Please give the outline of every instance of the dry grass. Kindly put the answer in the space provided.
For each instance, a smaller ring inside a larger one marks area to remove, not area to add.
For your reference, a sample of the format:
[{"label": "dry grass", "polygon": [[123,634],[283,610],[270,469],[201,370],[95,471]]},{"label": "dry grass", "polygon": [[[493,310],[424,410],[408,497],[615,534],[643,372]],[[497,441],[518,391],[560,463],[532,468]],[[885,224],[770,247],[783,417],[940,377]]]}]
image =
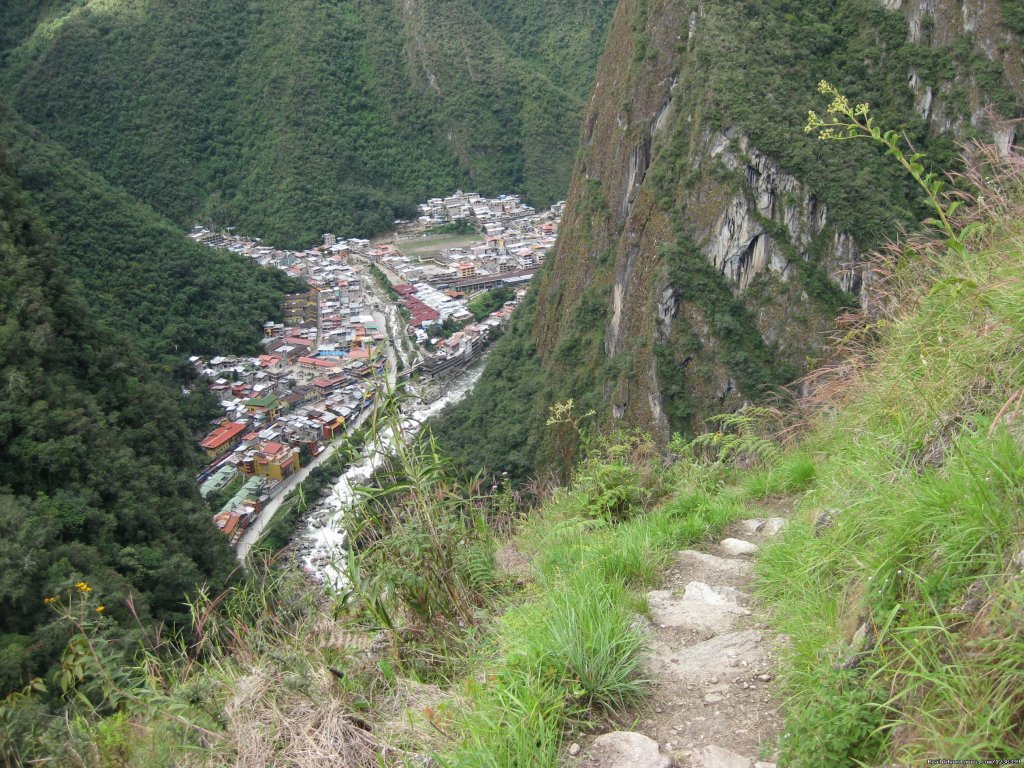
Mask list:
[{"label": "dry grass", "polygon": [[420,683],[404,678],[396,678],[386,698],[382,699],[381,704],[376,713],[377,723],[375,731],[379,739],[391,746],[391,752],[401,748],[411,748],[431,753],[441,752],[451,744],[453,728],[451,724],[453,717],[465,711],[467,704],[451,690],[443,690],[436,685]]},{"label": "dry grass", "polygon": [[380,765],[377,758],[382,752],[375,738],[361,718],[353,714],[334,690],[334,680],[326,670],[311,674],[301,687],[281,673],[259,669],[237,682],[235,694],[224,709],[229,723],[227,731],[235,768],[264,768],[271,765],[292,768],[374,768]]}]

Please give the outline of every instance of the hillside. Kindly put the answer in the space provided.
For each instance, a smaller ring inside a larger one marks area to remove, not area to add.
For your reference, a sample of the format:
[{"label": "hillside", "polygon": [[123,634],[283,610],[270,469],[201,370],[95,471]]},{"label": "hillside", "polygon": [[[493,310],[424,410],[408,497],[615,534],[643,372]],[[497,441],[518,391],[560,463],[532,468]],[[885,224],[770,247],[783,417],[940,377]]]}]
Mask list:
[{"label": "hillside", "polygon": [[58,257],[62,244],[47,228],[16,181],[13,164],[0,154],[0,315],[3,319],[0,347],[4,394],[0,402],[0,690],[8,694],[55,663],[70,634],[44,606],[44,599],[81,580],[110,596],[107,614],[123,639],[151,629],[159,622],[181,622],[183,597],[206,579],[221,584],[233,565],[233,554],[213,528],[192,478],[196,462],[180,389],[151,367],[124,335],[112,331],[98,319],[89,300]]},{"label": "hillside", "polygon": [[[491,768],[607,768],[771,764],[793,767],[914,765],[947,760],[1012,762],[1023,748],[1024,644],[1021,586],[1022,553],[1024,352],[1024,162],[989,151],[976,155],[961,183],[974,194],[952,220],[963,249],[922,238],[904,240],[898,264],[888,255],[871,257],[873,297],[883,298],[872,323],[864,316],[834,351],[838,363],[815,370],[805,399],[792,409],[749,408],[726,416],[701,438],[672,440],[666,451],[635,432],[595,439],[565,485],[537,486],[538,504],[509,491],[468,484],[429,438],[402,446],[346,522],[359,547],[348,556],[348,589],[328,595],[290,570],[257,567],[235,590],[197,602],[193,646],[150,648],[136,672],[102,646],[105,619],[88,619],[105,595],[60,591],[57,619],[74,630],[81,664],[54,713],[41,714],[38,690],[0,703],[0,753],[15,762],[49,756],[97,766],[395,766],[421,762]],[[382,404],[389,425],[404,419],[394,402]],[[574,428],[562,417],[546,429]],[[762,545],[730,538],[743,532]]]},{"label": "hillside", "polygon": [[327,230],[350,236],[379,232],[426,197],[469,185],[483,192],[524,192],[533,203],[544,206],[566,194],[583,105],[614,3],[566,0],[529,6],[530,25],[518,23],[526,7],[455,0],[272,3],[265,0],[137,0],[127,3],[57,1],[45,4],[12,2],[0,9],[0,28],[6,29],[0,80],[20,115],[111,181],[180,225],[200,221],[237,227],[281,244],[307,245]]},{"label": "hillside", "polygon": [[240,353],[254,350],[262,334],[262,322],[280,316],[282,295],[299,284],[279,272],[262,269],[243,257],[196,244],[151,209],[115,187],[57,145],[28,126],[0,102],[0,144],[5,148],[14,178],[60,244],[54,257],[82,286],[84,296],[97,316],[154,359],[169,366],[180,366],[186,355]]},{"label": "hillside", "polygon": [[[954,13],[956,3],[898,4],[899,11],[869,0],[850,3],[708,2],[695,9],[685,2],[650,3],[628,0],[619,5],[584,123],[582,141],[556,255],[544,268],[528,339],[503,339],[508,348],[536,348],[536,357],[509,369],[501,344],[475,393],[434,430],[457,458],[471,466],[503,471],[511,460],[494,454],[493,445],[505,445],[520,478],[564,454],[553,437],[540,438],[550,405],[570,397],[602,427],[639,426],[666,441],[672,432],[699,432],[704,418],[747,402],[774,398],[825,352],[824,341],[845,309],[857,307],[867,280],[860,255],[924,216],[916,187],[872,147],[852,142],[824,151],[817,140],[792,129],[802,125],[820,79],[831,78],[856,101],[869,101],[884,125],[899,129],[940,168],[956,167],[955,143],[977,135],[1007,145],[1015,131],[1004,119],[1022,115],[1021,41],[991,4]],[[492,380],[516,403],[514,426],[494,406]]]}]

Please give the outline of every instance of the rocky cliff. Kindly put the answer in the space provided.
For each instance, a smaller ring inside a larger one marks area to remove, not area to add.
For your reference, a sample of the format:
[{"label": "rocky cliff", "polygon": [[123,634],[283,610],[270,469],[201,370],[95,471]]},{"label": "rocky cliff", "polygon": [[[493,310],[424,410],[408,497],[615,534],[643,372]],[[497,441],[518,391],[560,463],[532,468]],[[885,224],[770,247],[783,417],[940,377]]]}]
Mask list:
[{"label": "rocky cliff", "polygon": [[[822,350],[840,312],[857,307],[866,283],[863,254],[902,227],[913,227],[924,215],[918,193],[888,158],[868,144],[819,142],[801,131],[809,108],[819,108],[816,82],[828,78],[858,101],[869,101],[882,124],[900,129],[943,170],[956,166],[957,142],[973,138],[1013,142],[1013,130],[1005,119],[1022,115],[1021,37],[1003,24],[998,4],[936,0],[801,3],[710,0],[621,0],[589,103],[558,251],[541,278],[530,332],[544,384],[532,387],[532,409],[523,415],[544,432],[542,419],[551,403],[570,397],[594,411],[603,428],[639,426],[665,439],[673,432],[699,430],[705,417],[771,396],[798,377]],[[536,441],[536,456],[555,456],[551,439]],[[474,409],[472,401],[448,420],[461,421]],[[502,430],[478,419],[473,433]]]}]

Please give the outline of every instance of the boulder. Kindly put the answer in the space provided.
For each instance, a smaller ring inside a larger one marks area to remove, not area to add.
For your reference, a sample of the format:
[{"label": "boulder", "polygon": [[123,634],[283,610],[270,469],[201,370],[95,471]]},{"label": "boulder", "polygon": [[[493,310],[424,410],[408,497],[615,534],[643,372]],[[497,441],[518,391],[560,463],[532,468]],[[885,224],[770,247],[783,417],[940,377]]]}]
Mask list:
[{"label": "boulder", "polygon": [[752,555],[758,551],[758,546],[750,542],[739,539],[731,538],[727,538],[720,542],[720,550],[724,555],[732,557]]},{"label": "boulder", "polygon": [[588,765],[598,768],[671,768],[673,764],[671,758],[661,754],[658,743],[652,739],[640,733],[619,731],[604,734],[596,738],[588,750]]},{"label": "boulder", "polygon": [[701,751],[701,756],[704,768],[752,768],[752,761],[727,749],[714,745],[707,745]]}]

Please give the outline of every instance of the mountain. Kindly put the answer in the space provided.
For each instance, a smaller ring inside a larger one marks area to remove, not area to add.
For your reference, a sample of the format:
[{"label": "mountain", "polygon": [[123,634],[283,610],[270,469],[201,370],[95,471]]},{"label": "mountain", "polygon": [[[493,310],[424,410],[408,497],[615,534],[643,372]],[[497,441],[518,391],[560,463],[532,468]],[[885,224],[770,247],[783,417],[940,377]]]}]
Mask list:
[{"label": "mountain", "polygon": [[[920,191],[892,161],[866,142],[823,143],[801,131],[809,109],[822,107],[815,87],[822,78],[833,81],[856,102],[869,101],[882,126],[900,129],[940,170],[956,167],[956,143],[978,137],[1009,145],[1015,136],[1010,119],[1024,115],[1021,36],[999,13],[1015,4],[871,2],[665,2],[656,6],[639,0],[623,0],[616,13],[584,122],[581,145],[556,254],[545,266],[536,293],[532,319],[520,318],[521,337],[503,339],[474,394],[434,427],[448,449],[469,466],[524,475],[559,458],[577,436],[545,425],[550,406],[572,397],[578,414],[594,410],[588,430],[639,426],[664,440],[673,432],[700,432],[703,419],[750,401],[777,397],[821,353],[840,313],[856,309],[866,280],[861,254],[925,217]],[[509,406],[494,407],[498,396],[514,400],[514,422],[507,421]]]},{"label": "mountain", "polygon": [[199,220],[238,228],[282,244],[306,245],[327,230],[349,235],[376,233],[410,212],[417,201],[467,184],[486,192],[520,191],[540,206],[562,197],[567,189],[583,106],[614,2],[486,3],[476,0],[350,1],[273,3],[268,0],[137,0],[120,3],[74,0],[43,3],[11,2],[0,9],[4,53],[0,82],[23,117],[108,179],[181,225]]},{"label": "mountain", "polygon": [[[203,581],[221,585],[234,564],[232,551],[214,529],[194,482],[195,450],[181,391],[137,352],[128,338],[106,326],[60,257],[62,243],[48,228],[17,180],[15,167],[5,152],[0,154],[0,365],[3,371],[0,408],[0,693],[13,690],[57,660],[69,631],[44,604],[44,597],[65,594],[79,580],[110,594],[108,615],[123,636],[159,622],[186,620],[183,597]],[[140,625],[124,604],[131,594]]]},{"label": "mountain", "polygon": [[6,147],[12,174],[60,245],[55,256],[80,284],[96,315],[128,338],[152,359],[177,367],[188,354],[240,354],[255,350],[262,335],[262,322],[280,316],[282,296],[289,290],[298,290],[299,284],[278,271],[260,268],[249,259],[194,243],[150,208],[115,187],[23,121],[0,102],[0,145]]}]

